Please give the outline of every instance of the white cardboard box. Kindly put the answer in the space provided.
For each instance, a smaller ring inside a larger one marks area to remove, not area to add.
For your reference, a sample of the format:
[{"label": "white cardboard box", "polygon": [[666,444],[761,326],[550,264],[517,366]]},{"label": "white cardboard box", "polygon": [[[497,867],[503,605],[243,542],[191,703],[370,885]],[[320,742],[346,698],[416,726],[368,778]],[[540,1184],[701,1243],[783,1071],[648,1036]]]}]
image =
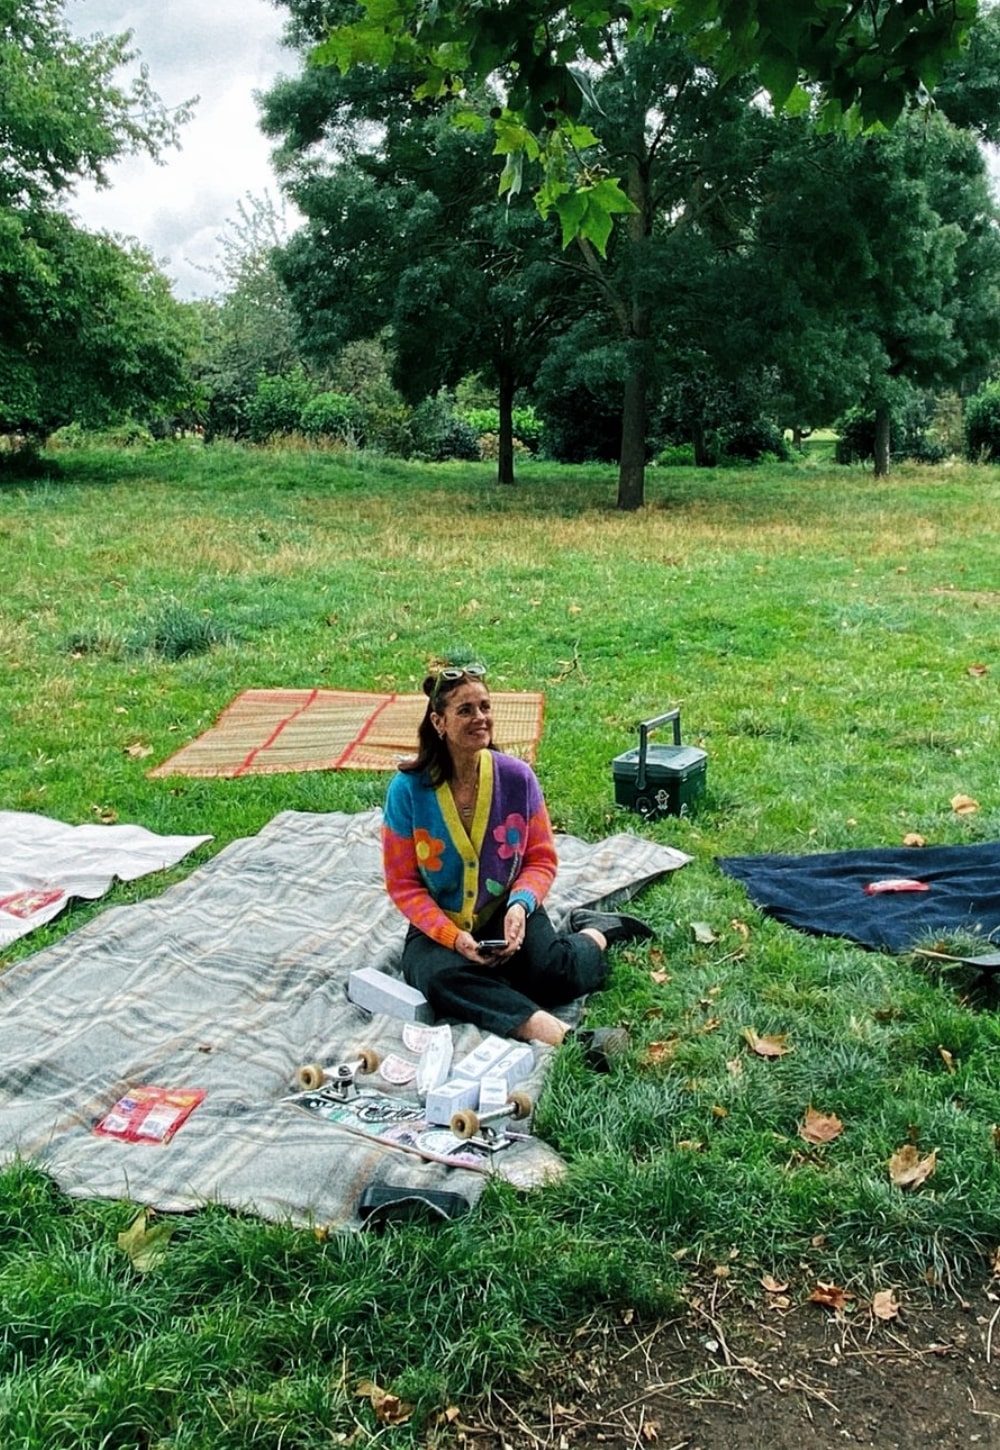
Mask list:
[{"label": "white cardboard box", "polygon": [[511,1041],[491,1034],[485,1037],[481,1043],[453,1066],[453,1076],[457,1078],[479,1079],[488,1072],[494,1071],[494,1065],[503,1058],[511,1048]]},{"label": "white cardboard box", "polygon": [[428,1092],[425,1107],[425,1118],[430,1123],[448,1125],[454,1113],[466,1108],[476,1109],[479,1098],[479,1081],[453,1078]]},{"label": "white cardboard box", "polygon": [[513,1046],[494,1064],[490,1067],[488,1075],[492,1078],[501,1078],[506,1082],[508,1094],[520,1082],[531,1074],[534,1064],[534,1053],[527,1043]]},{"label": "white cardboard box", "polygon": [[375,1013],[382,1013],[409,1021],[428,1023],[434,1021],[434,1014],[424,995],[405,981],[367,966],[350,973],[348,991],[349,999],[357,1005]]}]

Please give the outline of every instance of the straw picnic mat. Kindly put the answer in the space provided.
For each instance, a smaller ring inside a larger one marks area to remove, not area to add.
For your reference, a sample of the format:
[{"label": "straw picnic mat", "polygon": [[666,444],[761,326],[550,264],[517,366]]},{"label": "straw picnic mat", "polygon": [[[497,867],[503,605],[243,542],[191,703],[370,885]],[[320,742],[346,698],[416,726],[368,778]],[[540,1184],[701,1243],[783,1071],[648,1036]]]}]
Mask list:
[{"label": "straw picnic mat", "polygon": [[[245,775],[322,770],[391,770],[416,751],[417,729],[427,703],[424,694],[387,694],[315,689],[252,689],[239,694],[209,730],[148,773],[153,778],[173,775],[234,778]],[[496,742],[503,751],[533,763],[542,727],[543,695],[535,693],[495,693],[492,698]]]}]

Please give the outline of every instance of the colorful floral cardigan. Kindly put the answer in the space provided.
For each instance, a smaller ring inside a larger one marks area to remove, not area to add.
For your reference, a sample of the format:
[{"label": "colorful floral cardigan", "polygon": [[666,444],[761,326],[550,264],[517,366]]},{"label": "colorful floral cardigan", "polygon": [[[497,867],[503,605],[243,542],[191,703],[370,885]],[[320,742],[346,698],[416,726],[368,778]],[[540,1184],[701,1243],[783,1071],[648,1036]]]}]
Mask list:
[{"label": "colorful floral cardigan", "polygon": [[387,791],[382,837],[385,880],[391,899],[411,923],[440,944],[452,948],[460,932],[481,928],[503,900],[522,903],[530,914],[544,898],[556,875],[557,859],[552,828],[538,781],[529,766],[516,758],[485,749],[479,755],[480,784],[474,818],[467,833],[447,783],[435,789],[424,774],[398,772]]}]

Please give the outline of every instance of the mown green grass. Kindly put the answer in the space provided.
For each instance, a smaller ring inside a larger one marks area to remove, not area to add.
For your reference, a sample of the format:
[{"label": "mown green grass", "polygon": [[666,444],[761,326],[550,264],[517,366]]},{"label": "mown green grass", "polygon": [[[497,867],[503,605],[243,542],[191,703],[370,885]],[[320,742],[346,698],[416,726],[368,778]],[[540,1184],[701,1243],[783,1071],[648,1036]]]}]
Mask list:
[{"label": "mown green grass", "polygon": [[[281,810],[362,810],[382,801],[385,777],[331,772],[222,781],[149,780],[145,772],[208,726],[239,690],[255,686],[416,689],[429,656],[463,645],[485,658],[494,688],[544,690],[547,717],[538,768],[557,827],[593,839],[626,828],[687,849],[695,860],[641,898],[660,941],[617,953],[610,986],[590,1003],[591,1021],[629,1023],[636,1045],[627,1069],[599,1080],[568,1049],[559,1054],[535,1123],[571,1165],[564,1182],[524,1197],[492,1187],[472,1217],[443,1227],[333,1240],[212,1210],[178,1221],[163,1264],[140,1277],[114,1242],[136,1212],[129,1204],[70,1203],[26,1164],[0,1172],[0,1442],[7,1446],[320,1446],[380,1430],[355,1385],[371,1378],[417,1403],[414,1434],[424,1439],[433,1411],[529,1374],[573,1324],[594,1311],[654,1315],[673,1301],[690,1266],[724,1264],[749,1296],[764,1271],[786,1276],[803,1298],[817,1278],[871,1288],[974,1280],[1000,1240],[1000,1174],[992,1126],[1000,1121],[1000,1041],[994,1000],[968,973],[798,935],[762,917],[714,863],[716,855],[896,844],[912,831],[939,845],[997,838],[1000,600],[996,569],[1000,475],[986,468],[907,468],[885,481],[814,462],[749,471],[654,470],[639,514],[616,513],[612,470],[525,466],[516,489],[498,488],[488,466],[422,466],[329,455],[180,447],[60,454],[52,477],[0,487],[0,541],[7,563],[0,607],[2,808],[38,811],[69,822],[116,818],[173,833],[213,833],[214,842],[167,876],[116,888],[104,902],[76,908],[6,953],[4,965],[36,951],[107,906],[148,895]],[[611,758],[635,743],[637,722],[673,705],[709,757],[707,800],[694,819],[645,823],[614,806]],[[939,1153],[935,1177],[908,1195],[889,1184],[887,1158],[907,1141]],[[807,1106],[844,1121],[837,1141],[810,1148],[797,1133]],[[788,1056],[767,1062],[748,1051],[743,1029],[786,1035]],[[970,816],[951,809],[958,792],[980,802]],[[718,941],[696,943],[693,921],[710,923]]]}]

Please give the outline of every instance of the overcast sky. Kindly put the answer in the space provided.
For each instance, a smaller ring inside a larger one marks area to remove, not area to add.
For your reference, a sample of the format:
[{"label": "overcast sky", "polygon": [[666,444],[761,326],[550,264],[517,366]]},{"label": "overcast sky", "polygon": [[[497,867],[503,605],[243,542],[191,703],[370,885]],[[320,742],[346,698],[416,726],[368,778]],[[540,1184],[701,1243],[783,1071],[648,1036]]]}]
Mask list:
[{"label": "overcast sky", "polygon": [[181,131],[181,149],[164,152],[164,166],[143,158],[126,158],[111,170],[109,190],[80,185],[70,206],[85,228],[135,236],[152,252],[174,284],[175,295],[181,298],[211,295],[220,289],[210,270],[218,256],[218,238],[246,195],[280,197],[269,162],[270,144],[260,133],[253,91],[267,88],[279,74],[293,74],[299,69],[296,56],[279,45],[286,13],[266,0],[64,0],[69,27],[82,36],[134,31],[134,46],[148,65],[152,87],[168,106],[200,95],[193,120]]}]

